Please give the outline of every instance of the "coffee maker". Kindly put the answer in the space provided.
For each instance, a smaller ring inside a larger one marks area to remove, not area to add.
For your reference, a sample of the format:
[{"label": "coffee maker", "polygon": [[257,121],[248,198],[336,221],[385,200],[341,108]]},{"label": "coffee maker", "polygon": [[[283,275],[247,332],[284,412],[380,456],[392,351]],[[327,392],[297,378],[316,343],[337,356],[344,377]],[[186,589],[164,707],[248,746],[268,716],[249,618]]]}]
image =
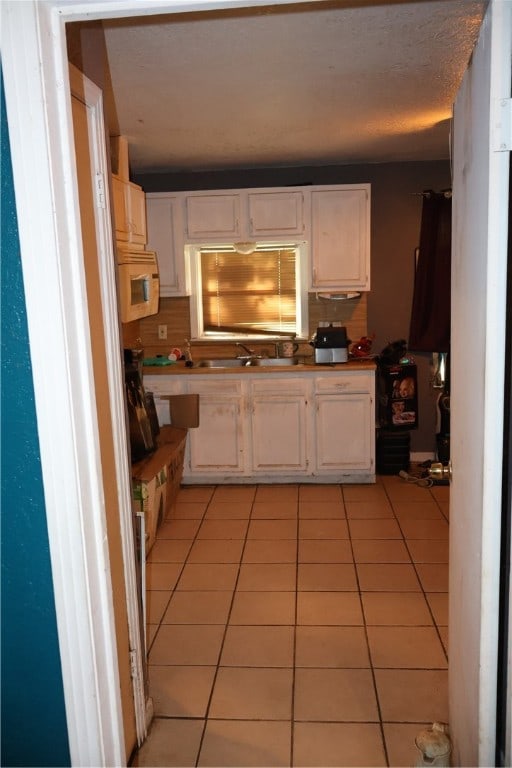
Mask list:
[{"label": "coffee maker", "polygon": [[346,327],[340,326],[334,326],[331,324],[324,327],[318,327],[314,336],[310,343],[314,350],[314,355],[315,363],[320,364],[330,364],[347,362],[348,358],[348,347],[349,341],[347,338]]}]

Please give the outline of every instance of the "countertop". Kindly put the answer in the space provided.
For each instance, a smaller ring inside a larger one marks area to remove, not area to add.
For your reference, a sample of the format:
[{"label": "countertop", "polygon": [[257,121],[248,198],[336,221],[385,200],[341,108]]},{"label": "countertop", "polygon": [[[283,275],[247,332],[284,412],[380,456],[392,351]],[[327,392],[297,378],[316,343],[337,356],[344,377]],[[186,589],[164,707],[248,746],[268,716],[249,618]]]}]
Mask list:
[{"label": "countertop", "polygon": [[329,364],[317,364],[312,361],[289,365],[269,366],[259,365],[255,366],[215,367],[203,367],[196,364],[192,367],[188,367],[181,361],[168,365],[149,366],[145,365],[143,369],[144,375],[165,375],[169,376],[184,375],[233,375],[237,376],[251,374],[281,374],[291,372],[299,373],[312,372],[319,373],[333,371],[343,372],[348,371],[373,371],[377,368],[374,359],[361,359],[353,358],[345,363]]}]

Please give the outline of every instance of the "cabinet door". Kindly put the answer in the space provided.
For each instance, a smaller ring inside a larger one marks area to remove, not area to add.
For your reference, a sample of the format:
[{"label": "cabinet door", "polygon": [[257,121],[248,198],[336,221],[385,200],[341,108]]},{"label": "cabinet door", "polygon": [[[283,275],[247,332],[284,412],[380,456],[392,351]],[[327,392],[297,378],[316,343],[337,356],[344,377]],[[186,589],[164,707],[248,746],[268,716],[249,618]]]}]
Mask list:
[{"label": "cabinet door", "polygon": [[115,234],[117,242],[128,244],[130,247],[143,248],[147,241],[145,195],[141,187],[121,179],[113,174],[112,181],[113,200],[115,223]]},{"label": "cabinet door", "polygon": [[128,242],[129,238],[129,228],[125,194],[125,182],[114,175],[112,177],[112,186],[113,202],[115,225],[115,237],[117,242]]},{"label": "cabinet door", "polygon": [[340,395],[334,394],[317,395],[315,400],[316,410],[316,468],[321,474],[350,470],[373,471],[374,455],[374,434],[372,414],[373,404],[370,394],[361,393]]},{"label": "cabinet door", "polygon": [[206,240],[210,238],[237,238],[240,234],[239,224],[240,218],[240,196],[236,194],[209,194],[187,195],[185,199],[186,211],[186,226],[188,238]]},{"label": "cabinet door", "polygon": [[282,236],[303,234],[304,230],[303,199],[303,193],[299,191],[287,192],[270,192],[257,192],[248,194],[248,203],[249,219],[248,232],[250,237]]},{"label": "cabinet door", "polygon": [[185,262],[183,239],[183,231],[182,198],[176,195],[170,195],[163,193],[148,193],[146,198],[148,241],[148,248],[156,252],[158,261],[160,277],[160,296],[167,296],[187,295],[190,289],[188,273]]},{"label": "cabinet door", "polygon": [[199,427],[189,430],[190,460],[190,475],[217,475],[222,472],[237,475],[244,473],[244,439],[243,402],[240,382],[230,382],[218,378],[215,382],[189,382],[189,392],[199,393]]},{"label": "cabinet door", "polygon": [[147,241],[146,218],[146,209],[145,194],[141,187],[131,183],[126,183],[125,187],[127,214],[128,218],[129,242],[138,245],[145,245]]},{"label": "cabinet door", "polygon": [[369,188],[313,190],[311,194],[312,216],[312,240],[311,244],[312,260],[312,282],[311,286],[313,290],[370,290],[370,231]]},{"label": "cabinet door", "polygon": [[255,473],[304,473],[308,466],[307,456],[306,413],[307,403],[306,384],[302,382],[296,384],[288,380],[273,380],[266,391],[264,386],[255,385],[252,391],[252,412],[251,416],[252,434],[252,468]]}]

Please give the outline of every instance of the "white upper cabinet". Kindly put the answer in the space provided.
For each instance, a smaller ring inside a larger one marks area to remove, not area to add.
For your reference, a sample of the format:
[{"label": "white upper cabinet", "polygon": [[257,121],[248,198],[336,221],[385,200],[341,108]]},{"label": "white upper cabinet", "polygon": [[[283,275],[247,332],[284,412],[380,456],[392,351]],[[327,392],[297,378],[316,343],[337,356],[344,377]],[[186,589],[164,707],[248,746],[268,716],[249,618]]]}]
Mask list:
[{"label": "white upper cabinet", "polygon": [[226,240],[238,239],[240,235],[240,193],[216,193],[186,193],[185,198],[186,222],[186,235],[189,239],[205,241],[212,238],[222,238]]},{"label": "white upper cabinet", "polygon": [[249,192],[247,196],[248,214],[248,237],[257,238],[272,236],[303,235],[305,227],[304,220],[304,196],[302,191],[266,191],[264,192]]},{"label": "white upper cabinet", "polygon": [[227,242],[241,240],[261,240],[302,236],[305,230],[304,213],[304,195],[302,190],[273,189],[214,191],[207,193],[185,193],[186,238],[191,241],[207,242],[210,240]]},{"label": "white upper cabinet", "polygon": [[370,289],[370,184],[311,188],[311,280],[310,291],[366,291]]},{"label": "white upper cabinet", "polygon": [[160,296],[181,296],[190,294],[190,278],[184,254],[183,213],[183,198],[179,194],[165,193],[147,193],[146,198],[148,245],[149,249],[156,252],[158,261],[160,278]]},{"label": "white upper cabinet", "polygon": [[[158,254],[161,277],[161,296],[189,295],[190,287],[184,251],[186,245],[245,242],[279,242],[302,241],[308,243],[310,260],[308,290],[312,292],[344,293],[370,290],[370,184],[309,186],[287,188],[268,188],[156,193],[147,194],[148,246]],[[128,243],[133,242],[133,227],[127,224],[124,231],[117,232],[118,239]]]},{"label": "white upper cabinet", "polygon": [[124,248],[143,248],[147,241],[145,195],[141,187],[128,181],[124,180],[112,174],[112,185],[115,221],[115,231],[116,241]]},{"label": "white upper cabinet", "polygon": [[130,182],[127,187],[129,218],[128,222],[129,228],[129,241],[144,246],[147,242],[146,206],[145,199],[145,193],[141,187]]}]

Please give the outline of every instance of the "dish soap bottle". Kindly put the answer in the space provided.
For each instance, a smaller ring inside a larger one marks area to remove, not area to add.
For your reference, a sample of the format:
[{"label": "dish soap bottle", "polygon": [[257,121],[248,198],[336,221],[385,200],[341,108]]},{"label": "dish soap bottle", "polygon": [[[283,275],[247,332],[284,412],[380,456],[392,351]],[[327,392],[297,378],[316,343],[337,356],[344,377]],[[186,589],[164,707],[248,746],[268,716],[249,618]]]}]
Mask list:
[{"label": "dish soap bottle", "polygon": [[188,368],[193,366],[193,361],[192,357],[190,341],[187,339],[185,339],[185,345],[183,353],[183,355],[185,359],[185,364]]}]

